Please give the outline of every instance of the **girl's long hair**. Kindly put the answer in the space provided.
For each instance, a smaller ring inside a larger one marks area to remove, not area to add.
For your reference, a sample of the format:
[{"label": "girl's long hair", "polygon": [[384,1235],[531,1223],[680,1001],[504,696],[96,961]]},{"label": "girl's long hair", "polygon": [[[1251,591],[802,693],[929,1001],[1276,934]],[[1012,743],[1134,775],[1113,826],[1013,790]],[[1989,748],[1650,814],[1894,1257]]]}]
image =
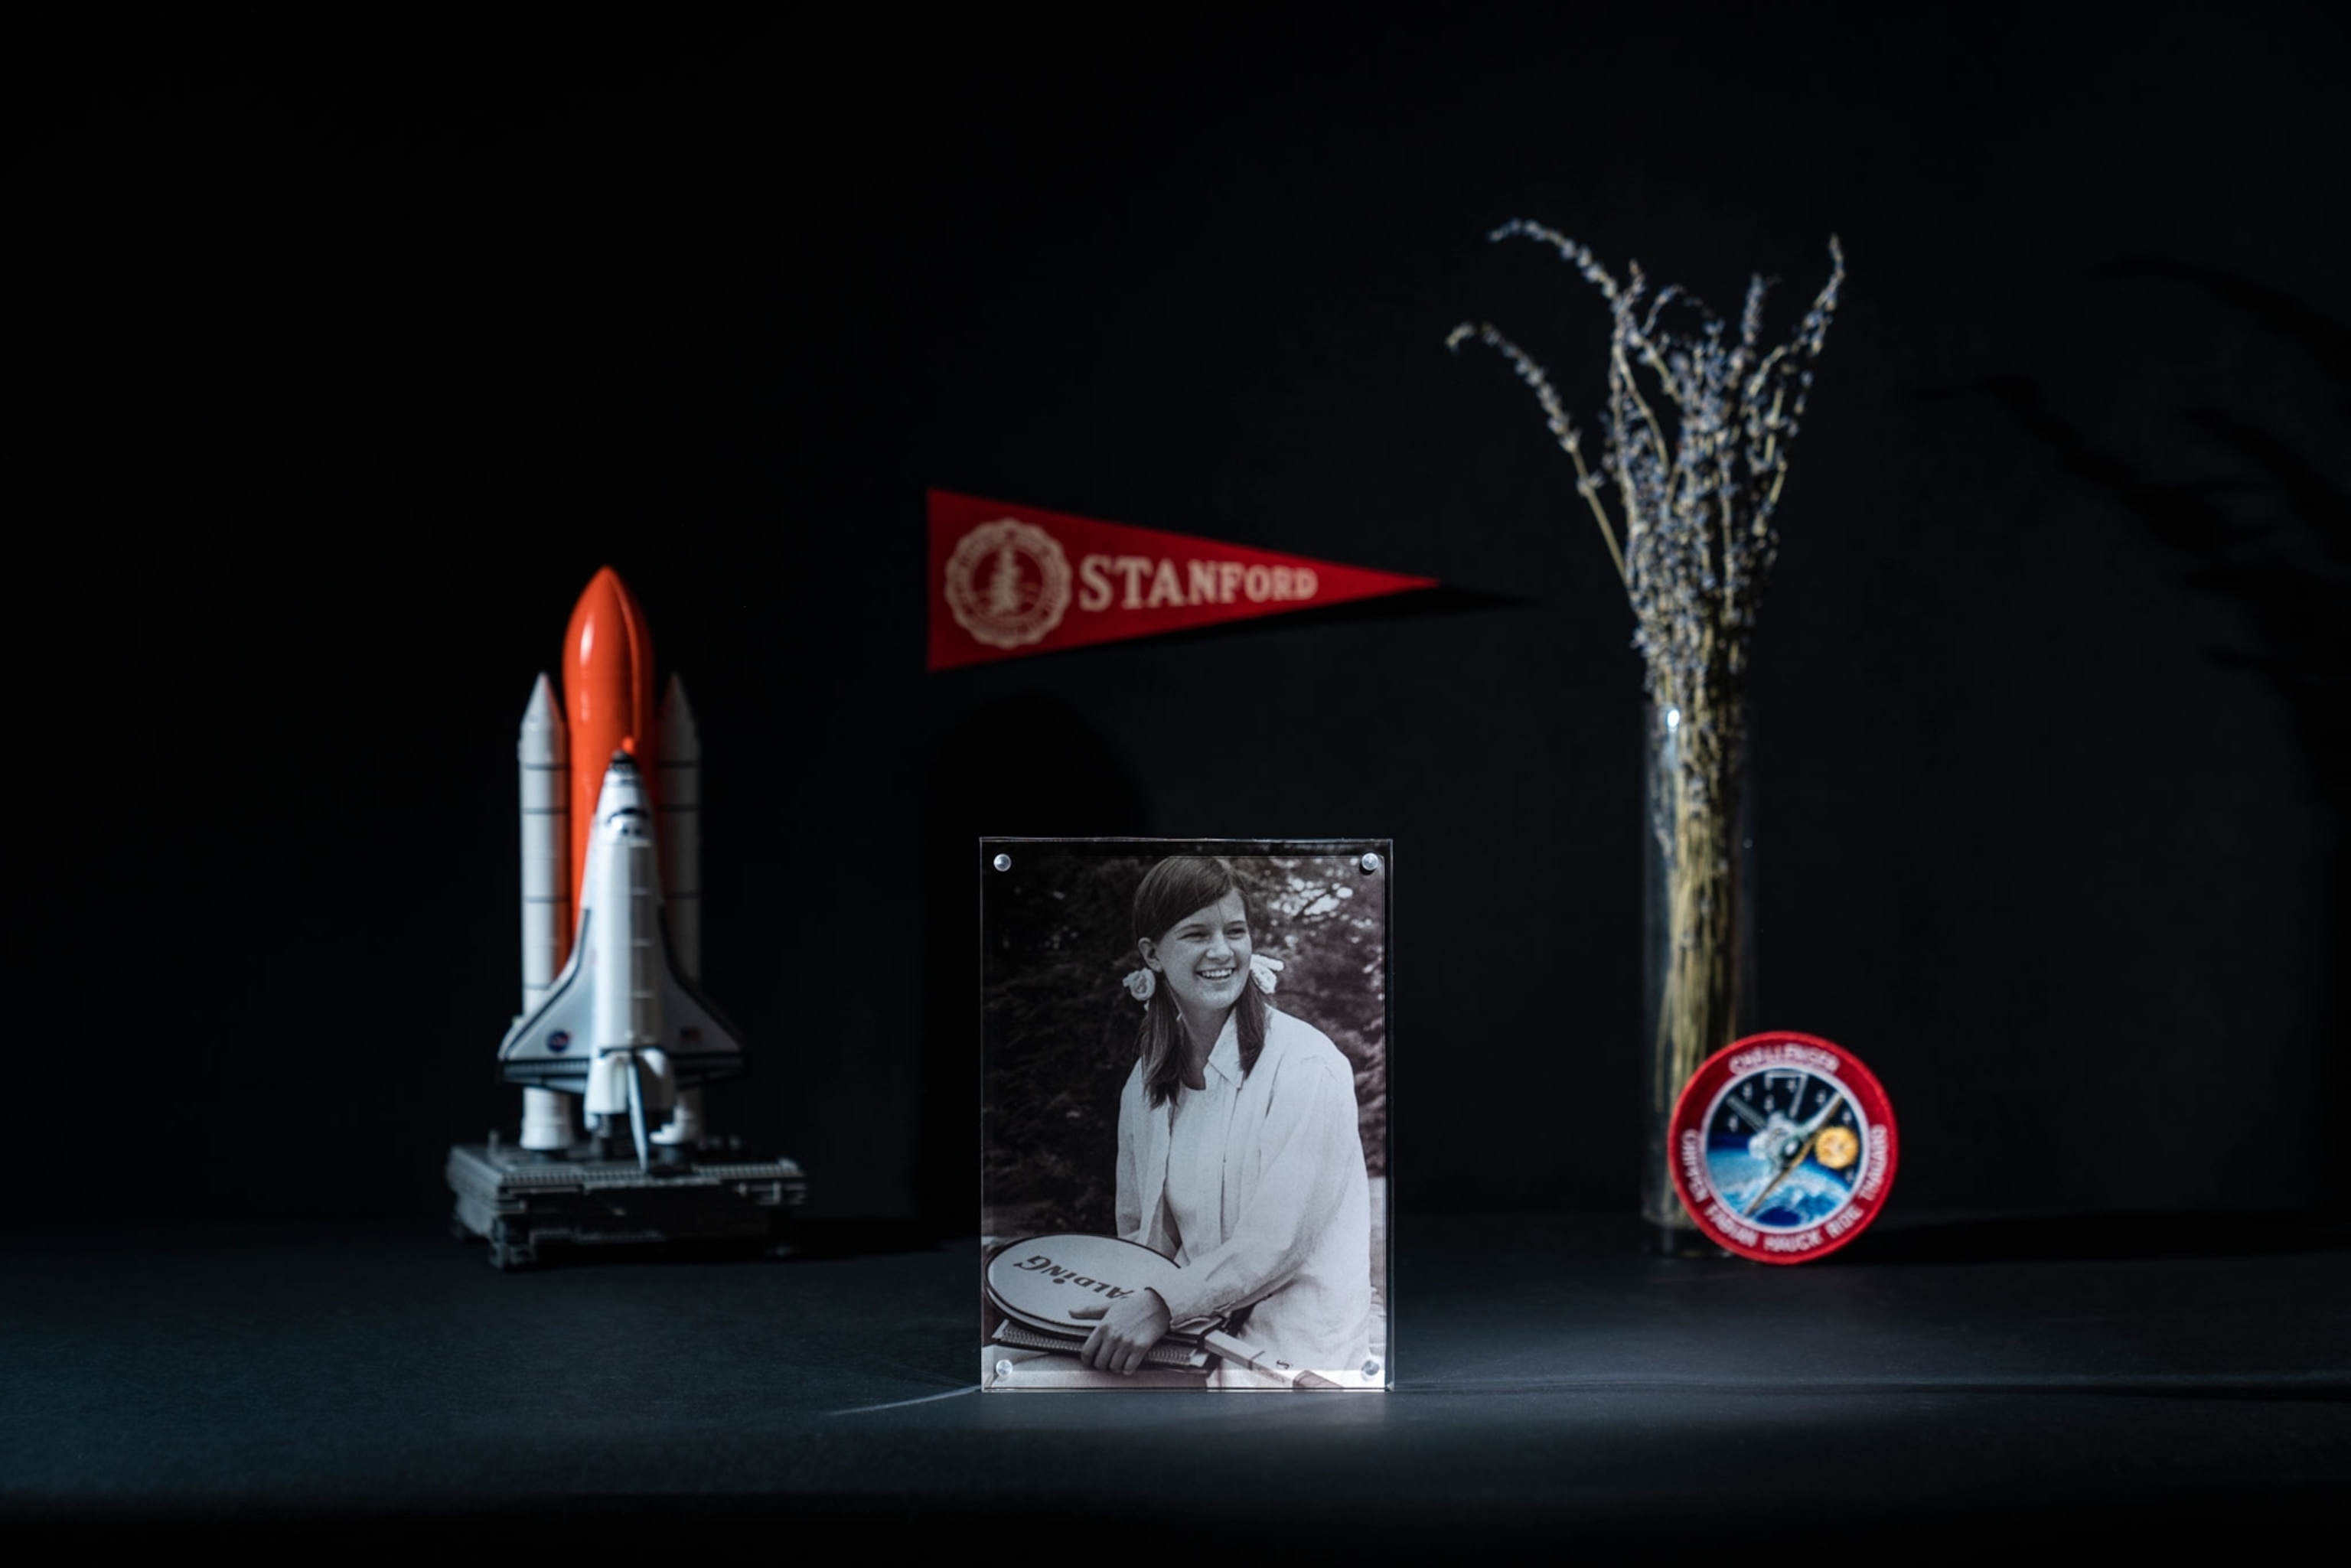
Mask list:
[{"label": "girl's long hair", "polygon": [[[1220,859],[1188,855],[1165,857],[1148,871],[1135,892],[1133,924],[1136,940],[1159,942],[1179,920],[1239,889],[1229,866]],[[1170,1101],[1183,1082],[1185,1027],[1169,986],[1161,978],[1146,1006],[1137,1041],[1149,1105],[1155,1107]],[[1253,1069],[1262,1050],[1271,1010],[1253,977],[1245,971],[1234,1011],[1243,1078]]]}]

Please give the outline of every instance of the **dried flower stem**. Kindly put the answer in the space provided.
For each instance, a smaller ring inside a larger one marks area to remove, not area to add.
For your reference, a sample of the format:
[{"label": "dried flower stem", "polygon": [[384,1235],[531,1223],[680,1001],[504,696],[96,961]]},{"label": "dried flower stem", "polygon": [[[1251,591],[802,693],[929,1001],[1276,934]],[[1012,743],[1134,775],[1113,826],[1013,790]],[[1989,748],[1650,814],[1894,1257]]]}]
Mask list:
[{"label": "dried flower stem", "polygon": [[1447,349],[1458,350],[1460,340],[1473,333],[1510,361],[1521,380],[1534,390],[1546,414],[1550,430],[1574,465],[1578,476],[1576,488],[1591,507],[1620,580],[1629,582],[1624,553],[1619,546],[1614,526],[1598,497],[1599,483],[1588,467],[1580,450],[1580,439],[1542,366],[1489,323],[1473,329],[1466,323],[1457,327],[1447,338]]}]

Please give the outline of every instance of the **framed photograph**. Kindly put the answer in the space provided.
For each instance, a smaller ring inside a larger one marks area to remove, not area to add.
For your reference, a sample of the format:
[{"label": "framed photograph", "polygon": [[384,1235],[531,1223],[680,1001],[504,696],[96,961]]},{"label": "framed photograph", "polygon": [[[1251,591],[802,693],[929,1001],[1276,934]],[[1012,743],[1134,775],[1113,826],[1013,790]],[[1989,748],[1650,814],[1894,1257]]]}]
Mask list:
[{"label": "framed photograph", "polygon": [[987,1391],[1142,1387],[1183,1390],[1384,1390],[1392,1385],[1388,1233],[1387,1086],[1391,847],[1387,841],[1202,841],[991,839],[981,841],[983,1035],[982,1377]]}]

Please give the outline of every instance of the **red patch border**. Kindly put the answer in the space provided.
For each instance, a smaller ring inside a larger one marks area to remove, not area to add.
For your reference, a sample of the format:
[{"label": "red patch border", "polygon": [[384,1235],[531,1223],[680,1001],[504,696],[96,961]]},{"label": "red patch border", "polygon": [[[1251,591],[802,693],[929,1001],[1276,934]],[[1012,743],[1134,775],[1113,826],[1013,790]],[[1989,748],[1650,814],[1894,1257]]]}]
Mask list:
[{"label": "red patch border", "polygon": [[[1757,1262],[1782,1265],[1813,1261],[1842,1249],[1870,1227],[1890,1196],[1898,1163],[1898,1137],[1889,1098],[1875,1074],[1846,1049],[1821,1037],[1777,1030],[1746,1037],[1723,1048],[1700,1064],[1678,1095],[1669,1124],[1667,1153],[1676,1194],[1701,1233],[1729,1252]],[[1755,1242],[1745,1242],[1712,1218],[1707,1202],[1694,1199],[1684,1164],[1686,1137],[1694,1136],[1702,1160],[1705,1132],[1698,1124],[1725,1084],[1776,1063],[1771,1061],[1753,1061],[1736,1071],[1731,1064],[1753,1052],[1795,1046],[1799,1051],[1781,1051],[1776,1060],[1831,1072],[1849,1092],[1870,1131],[1873,1145],[1884,1149],[1883,1166],[1871,1196],[1859,1197],[1814,1227],[1790,1232],[1758,1232]],[[1823,1068],[1797,1052],[1827,1052],[1839,1064],[1834,1069]],[[1827,1233],[1832,1223],[1859,1212],[1834,1236]],[[1782,1244],[1768,1251],[1762,1244],[1766,1237]]]}]

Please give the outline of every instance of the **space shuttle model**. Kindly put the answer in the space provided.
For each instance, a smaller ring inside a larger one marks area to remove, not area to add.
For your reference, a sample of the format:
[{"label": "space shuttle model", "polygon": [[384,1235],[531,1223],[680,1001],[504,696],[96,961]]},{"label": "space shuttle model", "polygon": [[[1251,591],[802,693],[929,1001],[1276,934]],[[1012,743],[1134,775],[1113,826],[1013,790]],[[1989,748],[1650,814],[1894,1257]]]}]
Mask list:
[{"label": "space shuttle model", "polygon": [[[521,1008],[496,1050],[499,1079],[523,1090],[519,1148],[490,1141],[452,1149],[449,1171],[461,1229],[490,1238],[500,1268],[532,1261],[538,1243],[714,1238],[752,1228],[774,1240],[805,1187],[793,1162],[740,1159],[739,1139],[712,1140],[703,1117],[702,1085],[747,1070],[743,1037],[700,989],[699,741],[683,686],[674,675],[655,707],[652,646],[641,607],[610,568],[599,571],[578,601],[566,634],[559,685],[540,674],[525,709],[517,748],[521,852]],[[744,1206],[774,1213],[735,1215]]]},{"label": "space shuttle model", "polygon": [[607,1148],[624,1127],[642,1167],[656,1146],[690,1149],[703,1135],[699,1085],[742,1072],[746,1059],[739,1034],[694,985],[700,967],[698,740],[683,686],[673,674],[657,712],[651,702],[653,654],[642,612],[618,575],[608,567],[596,574],[574,609],[566,640],[561,704],[542,674],[526,708],[518,749],[522,852],[522,1009],[498,1048],[501,1078],[525,1087],[521,1147],[541,1155],[568,1152],[579,1137],[575,1112],[584,1113],[591,1148]]}]

